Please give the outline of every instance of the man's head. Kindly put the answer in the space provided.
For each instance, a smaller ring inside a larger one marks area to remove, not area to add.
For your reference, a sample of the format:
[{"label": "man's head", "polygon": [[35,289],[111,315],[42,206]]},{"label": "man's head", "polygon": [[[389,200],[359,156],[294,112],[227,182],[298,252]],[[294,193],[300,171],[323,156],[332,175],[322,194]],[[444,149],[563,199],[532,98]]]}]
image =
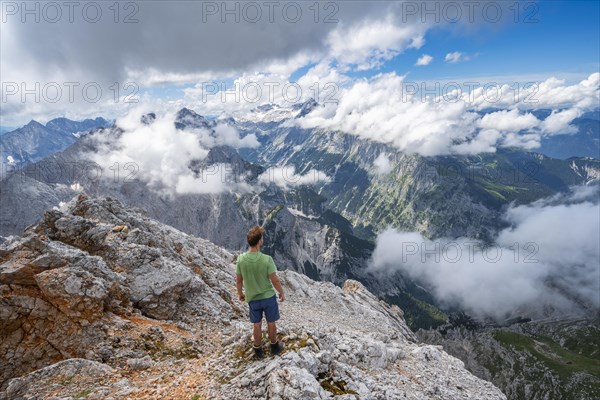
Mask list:
[{"label": "man's head", "polygon": [[264,228],[257,226],[253,226],[248,232],[247,237],[247,241],[250,247],[255,247],[262,243],[263,234],[265,230],[264,229]]}]

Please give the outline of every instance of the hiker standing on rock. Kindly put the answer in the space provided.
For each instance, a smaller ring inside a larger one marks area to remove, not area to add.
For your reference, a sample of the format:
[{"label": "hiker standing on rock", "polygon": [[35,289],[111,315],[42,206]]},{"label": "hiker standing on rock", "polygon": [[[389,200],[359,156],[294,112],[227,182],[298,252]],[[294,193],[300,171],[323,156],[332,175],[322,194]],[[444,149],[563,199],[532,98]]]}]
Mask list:
[{"label": "hiker standing on rock", "polygon": [[268,327],[268,335],[270,342],[271,355],[278,355],[283,348],[283,343],[277,340],[277,333],[276,322],[280,317],[275,288],[279,294],[279,300],[284,302],[285,296],[277,272],[275,264],[271,256],[262,253],[260,249],[263,244],[263,235],[264,231],[263,227],[254,226],[248,231],[247,240],[250,250],[238,256],[236,264],[237,288],[239,300],[248,302],[250,319],[253,324],[253,346],[256,357],[261,359],[264,355],[262,345],[262,320],[264,312]]}]

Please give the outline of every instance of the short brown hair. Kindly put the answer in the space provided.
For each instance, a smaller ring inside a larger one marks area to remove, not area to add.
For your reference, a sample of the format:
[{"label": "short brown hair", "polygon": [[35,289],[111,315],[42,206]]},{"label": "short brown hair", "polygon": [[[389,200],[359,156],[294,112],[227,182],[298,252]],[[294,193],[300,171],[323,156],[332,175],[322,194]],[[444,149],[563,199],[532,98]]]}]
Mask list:
[{"label": "short brown hair", "polygon": [[247,240],[248,244],[252,247],[256,246],[262,238],[264,232],[264,228],[257,226],[253,226],[248,232],[247,236]]}]

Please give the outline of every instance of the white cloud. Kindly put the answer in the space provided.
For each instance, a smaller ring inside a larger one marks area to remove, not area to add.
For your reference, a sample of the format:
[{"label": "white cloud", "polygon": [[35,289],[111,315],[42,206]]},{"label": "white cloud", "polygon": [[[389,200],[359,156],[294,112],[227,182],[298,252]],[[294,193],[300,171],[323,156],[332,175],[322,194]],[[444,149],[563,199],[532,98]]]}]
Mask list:
[{"label": "white cloud", "polygon": [[241,138],[238,131],[235,127],[229,125],[223,124],[219,124],[214,128],[216,139],[216,143],[225,145],[233,147],[237,149],[240,148],[257,148],[260,144],[257,139],[256,135],[252,133]]},{"label": "white cloud", "polygon": [[201,169],[197,176],[186,172],[177,177],[174,190],[176,194],[216,194],[231,191],[239,191],[246,192],[252,190],[251,186],[240,180],[241,177],[234,175],[237,173],[230,164],[224,164],[220,163],[211,165]]},{"label": "white cloud", "polygon": [[415,66],[424,66],[428,65],[433,61],[433,57],[429,55],[425,54],[419,58],[415,64]]},{"label": "white cloud", "polygon": [[405,92],[403,85],[404,78],[393,74],[381,74],[370,80],[361,80],[341,91],[339,104],[326,104],[296,122],[304,128],[313,128],[338,129],[367,139],[390,144],[402,151],[424,155],[435,155],[467,152],[490,147],[490,135],[478,136],[476,121],[480,118],[477,114],[468,110],[466,103],[460,101],[452,103],[439,102],[434,99],[422,99],[417,95],[411,95]]},{"label": "white cloud", "polygon": [[115,141],[115,137],[102,134],[95,136],[98,152],[87,154],[90,159],[100,165],[104,172],[103,176],[111,180],[115,176],[139,179],[148,183],[150,188],[168,196],[187,193],[216,193],[233,190],[246,191],[250,188],[234,175],[231,166],[220,164],[208,166],[196,173],[190,169],[190,164],[205,159],[209,152],[210,147],[220,144],[236,145],[240,147],[246,145],[256,146],[256,139],[253,135],[240,138],[236,130],[227,126],[218,126],[214,135],[207,130],[200,129],[188,130],[176,130],[174,125],[175,117],[173,113],[158,118],[150,125],[145,125],[140,122],[141,117],[146,111],[142,109],[138,109],[115,121],[116,125],[124,131]]},{"label": "white cloud", "polygon": [[481,242],[468,238],[429,240],[418,233],[387,230],[379,235],[369,270],[383,275],[401,271],[429,286],[437,300],[448,305],[457,305],[477,315],[501,318],[519,310],[537,315],[547,306],[566,313],[582,310],[565,293],[577,296],[592,308],[600,307],[598,296],[600,277],[598,262],[600,258],[600,206],[598,202],[598,187],[592,188],[576,188],[569,196],[557,196],[528,205],[513,207],[507,211],[506,218],[512,227],[501,230],[496,241],[491,247],[483,247]]},{"label": "white cloud", "polygon": [[509,110],[505,110],[491,113],[484,115],[478,122],[478,126],[485,129],[496,129],[502,131],[509,131],[518,132],[518,131],[531,129],[538,126],[540,122],[532,113],[520,114],[518,109]]},{"label": "white cloud", "polygon": [[463,104],[459,103],[444,105],[430,101],[423,102],[413,97],[403,98],[403,78],[394,74],[382,74],[369,81],[361,80],[341,92],[339,104],[328,104],[298,121],[305,128],[319,127],[330,129],[338,129],[364,138],[391,144],[406,152],[427,155],[448,153],[454,140],[464,138],[473,133],[472,120],[477,116],[466,112]]},{"label": "white cloud", "polygon": [[420,48],[424,43],[424,34],[427,28],[425,24],[404,24],[396,22],[392,16],[382,20],[364,20],[354,25],[340,27],[329,34],[327,40],[330,50],[328,55],[345,65],[357,65],[358,70],[370,69],[381,65],[382,61],[388,60],[399,54],[408,48]]},{"label": "white cloud", "polygon": [[[516,107],[522,110],[539,109],[547,108],[552,109],[577,108],[583,110],[591,110],[596,108],[600,102],[600,73],[594,73],[578,83],[566,86],[565,81],[551,77],[541,82],[515,82],[502,84],[493,82],[481,83],[471,92],[465,90],[462,94],[462,100],[469,103],[474,108],[480,110],[491,107],[502,108]],[[477,82],[477,78],[471,81]]]},{"label": "white cloud", "polygon": [[321,171],[312,169],[308,171],[303,175],[297,174],[294,166],[288,165],[290,166],[274,167],[269,168],[259,176],[258,181],[265,185],[274,184],[284,189],[288,189],[294,187],[302,185],[310,185],[322,182],[330,182],[331,178]]},{"label": "white cloud", "polygon": [[[596,83],[600,75],[594,74],[577,85],[557,87],[553,84],[541,84],[540,87],[553,86],[552,92],[539,90],[544,105],[554,109],[553,113],[542,121],[529,111],[531,107],[521,107],[526,103],[515,101],[515,94],[507,84],[499,88],[498,103],[489,101],[489,96],[480,86],[471,93],[454,96],[436,96],[425,97],[420,90],[413,91],[404,78],[393,73],[355,81],[340,88],[338,104],[324,104],[305,117],[293,122],[304,128],[319,128],[343,131],[367,139],[390,144],[402,151],[426,156],[449,154],[476,154],[482,152],[495,152],[498,146],[514,146],[530,150],[539,147],[542,136],[554,134],[575,132],[575,127],[568,125],[585,110],[579,106],[587,103],[589,98],[598,98],[600,89]],[[572,100],[576,105],[559,111],[555,109],[560,103],[564,107],[564,98]],[[508,108],[481,115],[475,112],[490,107]]]},{"label": "white cloud", "polygon": [[446,54],[444,61],[450,63],[456,63],[464,61],[468,61],[470,60],[470,56],[468,56],[461,52],[456,51],[451,53]]},{"label": "white cloud", "polygon": [[586,79],[575,85],[565,85],[565,81],[554,78],[550,78],[540,83],[537,92],[533,94],[532,100],[536,107],[541,108],[549,107],[552,108],[561,108],[567,106],[572,106],[584,109],[592,109],[598,107],[600,100],[600,73],[597,72],[592,74]]},{"label": "white cloud", "polygon": [[478,132],[475,140],[466,141],[453,145],[453,151],[457,154],[463,154],[463,155],[484,153],[485,152],[495,152],[496,150],[497,144],[504,140],[506,135],[495,129],[483,129]]},{"label": "white cloud", "polygon": [[382,153],[375,159],[373,164],[376,169],[378,175],[383,175],[387,174],[392,171],[392,166],[389,158],[383,153]]},{"label": "white cloud", "polygon": [[572,108],[561,111],[554,110],[551,115],[544,119],[540,126],[542,131],[543,132],[549,135],[556,134],[568,134],[577,133],[578,129],[570,124],[574,119],[580,117],[584,112],[578,108]]},{"label": "white cloud", "polygon": [[517,147],[522,148],[526,150],[532,150],[540,146],[541,136],[539,133],[522,133],[520,134],[512,132],[508,132],[504,134],[504,135],[500,143],[503,146],[513,147]]}]

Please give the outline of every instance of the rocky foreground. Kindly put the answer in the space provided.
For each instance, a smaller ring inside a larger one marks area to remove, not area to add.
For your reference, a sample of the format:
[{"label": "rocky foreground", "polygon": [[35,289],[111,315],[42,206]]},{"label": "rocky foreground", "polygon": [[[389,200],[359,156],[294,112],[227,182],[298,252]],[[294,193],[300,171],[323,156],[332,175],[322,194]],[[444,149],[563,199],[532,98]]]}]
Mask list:
[{"label": "rocky foreground", "polygon": [[289,271],[279,273],[288,298],[281,306],[280,335],[286,347],[281,356],[256,361],[251,358],[251,339],[246,307],[235,297],[233,255],[207,241],[188,235],[146,217],[143,211],[128,209],[112,199],[94,200],[81,195],[60,210],[46,211],[41,222],[25,231],[23,237],[15,237],[0,245],[0,399],[247,399],[251,398],[294,399],[502,399],[506,398],[495,386],[467,372],[462,362],[444,352],[441,347],[419,344],[404,322],[402,310],[378,300],[358,282],[349,280],[341,288]]}]

